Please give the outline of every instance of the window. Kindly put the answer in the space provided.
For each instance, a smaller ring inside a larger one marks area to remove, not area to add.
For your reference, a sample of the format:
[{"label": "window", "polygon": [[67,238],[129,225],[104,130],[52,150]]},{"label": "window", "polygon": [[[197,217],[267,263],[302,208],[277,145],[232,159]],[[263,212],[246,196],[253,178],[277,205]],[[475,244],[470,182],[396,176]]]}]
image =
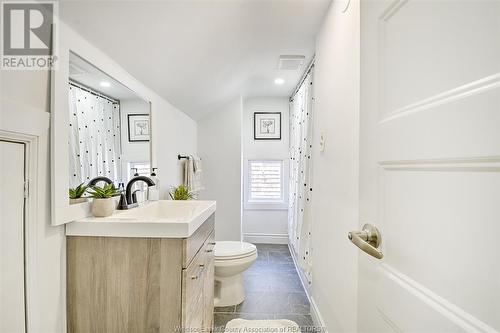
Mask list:
[{"label": "window", "polygon": [[248,164],[248,202],[259,203],[280,203],[284,202],[284,192],[283,161],[279,160],[271,160],[259,161],[251,160]]},{"label": "window", "polygon": [[151,171],[149,162],[130,162],[128,163],[129,169],[129,180],[133,177],[136,172],[137,172],[137,174],[141,176],[145,176],[149,177]]}]

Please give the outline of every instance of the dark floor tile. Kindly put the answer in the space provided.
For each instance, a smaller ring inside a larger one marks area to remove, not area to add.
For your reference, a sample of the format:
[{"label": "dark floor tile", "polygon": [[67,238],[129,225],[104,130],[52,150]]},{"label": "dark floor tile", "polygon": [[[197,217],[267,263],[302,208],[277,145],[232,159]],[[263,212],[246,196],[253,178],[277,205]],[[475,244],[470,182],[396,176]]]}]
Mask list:
[{"label": "dark floor tile", "polygon": [[248,270],[243,273],[246,274],[253,274],[257,273],[262,274],[281,274],[288,273],[297,275],[295,265],[291,262],[287,262],[278,264],[278,263],[260,262],[256,261]]},{"label": "dark floor tile", "polygon": [[259,249],[257,253],[258,253],[258,255],[256,261],[257,262],[263,262],[267,263],[269,260],[269,256],[268,251]]},{"label": "dark floor tile", "polygon": [[232,305],[234,306],[219,307],[215,307],[214,310],[215,313],[234,313],[235,311],[236,306]]},{"label": "dark floor tile", "polygon": [[287,296],[285,293],[259,292],[247,292],[245,301],[239,305],[236,306],[236,313],[264,313],[268,314],[283,313],[287,313],[289,308]]},{"label": "dark floor tile", "polygon": [[225,326],[230,320],[237,318],[239,318],[239,315],[235,314],[218,313],[214,313],[214,328],[213,332],[216,333],[220,333],[224,332]]},{"label": "dark floor tile", "polygon": [[304,292],[300,279],[296,276],[298,275],[284,273],[280,275],[264,274],[256,274],[246,274],[243,278],[246,292],[261,292],[265,291],[276,292],[282,292],[286,293],[293,292]]},{"label": "dark floor tile", "polygon": [[288,296],[288,301],[290,309],[290,314],[300,314],[309,315],[310,313],[310,303],[308,298],[305,292],[300,292],[296,293],[289,293]]},{"label": "dark floor tile", "polygon": [[276,244],[256,244],[256,246],[258,250],[273,251],[277,251],[287,253],[289,253],[289,250],[288,245]]},{"label": "dark floor tile", "polygon": [[214,316],[214,333],[223,333],[226,325],[229,321],[233,319],[240,318],[250,320],[269,320],[274,319],[274,315],[264,314],[222,314],[216,313]]},{"label": "dark floor tile", "polygon": [[265,275],[261,274],[247,274],[243,276],[245,290],[248,294],[248,292],[258,292],[269,291],[270,289],[270,283],[268,279]]},{"label": "dark floor tile", "polygon": [[290,293],[267,291],[269,292],[248,292],[245,301],[236,307],[235,312],[238,313],[253,313],[278,314],[310,314],[310,304],[304,292]]},{"label": "dark floor tile", "polygon": [[275,276],[270,277],[268,282],[271,290],[277,292],[303,292],[304,290],[301,283],[300,279],[296,276],[289,274],[291,275]]},{"label": "dark floor tile", "polygon": [[269,258],[269,262],[272,264],[273,263],[293,263],[293,260],[290,254],[288,253],[277,251],[269,251],[268,254]]}]

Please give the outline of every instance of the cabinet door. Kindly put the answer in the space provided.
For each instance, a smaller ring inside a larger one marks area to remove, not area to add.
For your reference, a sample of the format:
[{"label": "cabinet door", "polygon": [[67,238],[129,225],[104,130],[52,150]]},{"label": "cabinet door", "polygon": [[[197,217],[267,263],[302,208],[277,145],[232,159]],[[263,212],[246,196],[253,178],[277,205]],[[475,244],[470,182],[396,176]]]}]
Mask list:
[{"label": "cabinet door", "polygon": [[182,316],[183,328],[187,331],[198,331],[203,328],[205,300],[204,301],[205,276],[206,265],[205,260],[205,253],[202,248],[198,254],[195,257],[187,269],[183,270],[183,307]]},{"label": "cabinet door", "polygon": [[213,231],[207,240],[204,246],[205,264],[204,289],[204,327],[206,332],[211,332],[213,328],[213,321],[214,299],[214,244],[215,246],[214,237]]}]

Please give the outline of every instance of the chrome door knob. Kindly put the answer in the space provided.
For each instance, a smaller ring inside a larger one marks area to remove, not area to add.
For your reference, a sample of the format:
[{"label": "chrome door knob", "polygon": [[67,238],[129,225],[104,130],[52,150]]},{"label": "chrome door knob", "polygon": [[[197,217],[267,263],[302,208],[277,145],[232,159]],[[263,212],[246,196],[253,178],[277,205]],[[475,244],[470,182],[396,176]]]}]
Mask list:
[{"label": "chrome door knob", "polygon": [[381,242],[381,236],[379,230],[373,225],[368,223],[363,226],[363,231],[352,231],[348,233],[348,237],[351,242],[366,253],[378,259],[383,259],[383,254],[378,248]]}]

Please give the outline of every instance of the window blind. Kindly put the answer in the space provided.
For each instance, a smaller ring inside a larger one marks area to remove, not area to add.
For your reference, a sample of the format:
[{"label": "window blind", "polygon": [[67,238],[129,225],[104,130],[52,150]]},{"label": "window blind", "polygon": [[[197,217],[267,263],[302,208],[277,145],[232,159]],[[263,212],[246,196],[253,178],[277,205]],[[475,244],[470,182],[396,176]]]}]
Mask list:
[{"label": "window blind", "polygon": [[283,166],[282,161],[249,161],[249,201],[267,202],[266,201],[274,202],[283,200],[283,183],[282,168]]}]

